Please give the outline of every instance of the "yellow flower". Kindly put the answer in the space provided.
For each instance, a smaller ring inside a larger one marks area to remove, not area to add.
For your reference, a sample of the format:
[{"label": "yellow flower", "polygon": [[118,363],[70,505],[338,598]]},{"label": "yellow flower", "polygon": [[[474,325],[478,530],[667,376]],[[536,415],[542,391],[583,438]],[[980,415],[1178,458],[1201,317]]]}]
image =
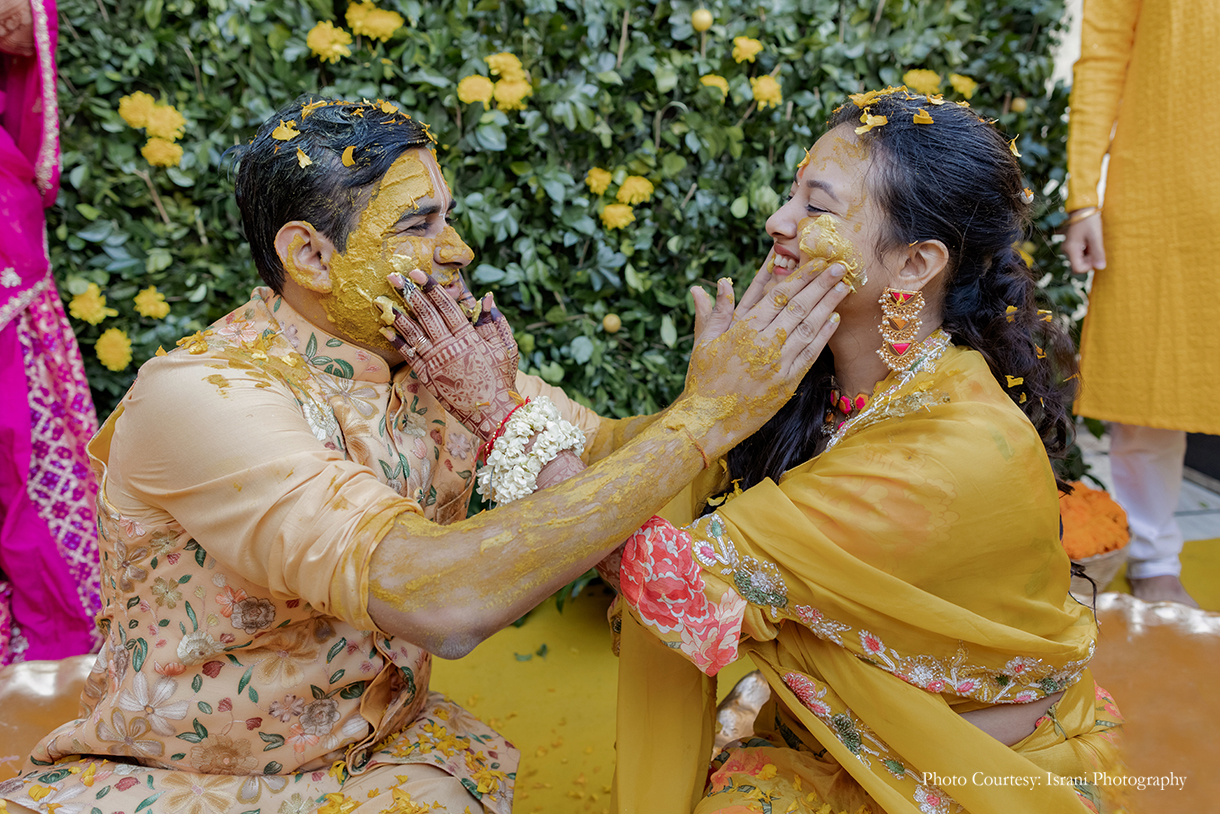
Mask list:
[{"label": "yellow flower", "polygon": [[378,8],[371,2],[352,3],[348,8],[346,14],[346,21],[355,35],[364,35],[385,42],[405,23],[404,18],[396,12]]},{"label": "yellow flower", "polygon": [[154,137],[149,139],[140,152],[148,163],[155,166],[172,167],[178,166],[183,156],[182,147],[168,140]]},{"label": "yellow flower", "polygon": [[524,99],[533,94],[533,88],[526,79],[502,79],[495,83],[493,93],[498,109],[503,111],[525,109]]},{"label": "yellow flower", "polygon": [[734,59],[737,63],[746,62],[754,62],[757,54],[762,50],[763,46],[761,42],[755,39],[742,36],[733,38],[734,45],[732,55]]},{"label": "yellow flower", "polygon": [[89,283],[86,291],[73,297],[69,304],[69,313],[77,319],[94,325],[98,324],[108,317],[118,316],[117,310],[106,307],[107,300],[96,283]]},{"label": "yellow flower", "polygon": [[888,118],[884,116],[875,116],[870,114],[866,108],[861,115],[860,120],[863,124],[862,126],[855,128],[855,133],[859,135],[867,132],[875,128],[888,124]]},{"label": "yellow flower", "polygon": [[1019,134],[1018,136],[1013,138],[1009,143],[1009,148],[1011,153],[1016,157],[1020,158],[1022,154],[1019,151],[1016,145],[1019,138]]},{"label": "yellow flower", "polygon": [[776,766],[771,763],[766,763],[754,776],[760,780],[769,780],[774,778],[778,771]]},{"label": "yellow flower", "polygon": [[636,204],[649,202],[654,190],[653,184],[643,177],[633,175],[627,177],[620,186],[616,199],[621,204]]},{"label": "yellow flower", "polygon": [[719,89],[726,98],[729,91],[728,81],[723,77],[713,74],[709,74],[700,77],[700,80],[703,85]]},{"label": "yellow flower", "polygon": [[130,126],[134,128],[142,128],[147,125],[149,117],[156,105],[154,98],[149,94],[138,91],[120,99],[118,111],[121,118]]},{"label": "yellow flower", "polygon": [[923,108],[919,108],[917,113],[913,114],[913,123],[922,124],[932,124],[934,120],[928,112]]},{"label": "yellow flower", "polygon": [[926,69],[913,69],[906,72],[902,78],[903,83],[912,90],[920,94],[926,95],[940,93],[942,78],[939,73]]},{"label": "yellow flower", "polygon": [[970,77],[954,73],[949,75],[949,81],[953,89],[968,100],[972,98],[978,87],[978,83]]},{"label": "yellow flower", "polygon": [[148,115],[146,121],[146,132],[148,136],[160,138],[171,141],[175,141],[183,136],[186,123],[185,118],[171,105],[157,105]]},{"label": "yellow flower", "polygon": [[624,204],[609,204],[603,210],[600,216],[604,225],[607,230],[612,230],[618,228],[623,228],[635,221],[635,217],[632,210],[631,206]]},{"label": "yellow flower", "polygon": [[484,58],[492,74],[498,76],[504,80],[524,81],[526,77],[522,64],[516,56],[507,52],[502,52]]},{"label": "yellow flower", "polygon": [[328,21],[320,21],[309,32],[306,39],[306,43],[311,50],[322,62],[336,63],[340,58],[350,56],[352,51],[348,48],[352,41],[351,35],[342,28],[338,28]]},{"label": "yellow flower", "polygon": [[766,109],[768,106],[777,107],[783,102],[782,90],[775,78],[769,75],[764,75],[757,78],[751,78],[750,82],[754,98],[760,110]]},{"label": "yellow flower", "polygon": [[591,192],[595,195],[600,196],[605,192],[612,180],[612,176],[610,172],[600,167],[592,167],[586,174],[585,182]]},{"label": "yellow flower", "polygon": [[493,98],[494,88],[492,81],[485,77],[477,74],[466,77],[459,82],[457,88],[457,94],[460,101],[467,104],[482,102],[485,110],[490,108],[490,102]]},{"label": "yellow flower", "polygon": [[286,122],[281,119],[279,124],[273,131],[271,135],[273,139],[284,141],[288,141],[301,134],[296,128],[295,120],[289,120]]},{"label": "yellow flower", "polygon": [[165,300],[164,295],[159,292],[155,286],[150,286],[138,293],[134,299],[136,310],[141,316],[158,319],[166,317],[170,312],[170,306]]},{"label": "yellow flower", "polygon": [[359,802],[353,799],[348,797],[339,791],[338,793],[330,793],[325,795],[326,804],[316,810],[316,814],[349,814],[354,811],[359,806]]},{"label": "yellow flower", "polygon": [[124,370],[130,363],[132,358],[131,347],[131,341],[123,330],[116,328],[111,328],[101,334],[95,344],[95,352],[99,360],[108,369],[116,372]]}]

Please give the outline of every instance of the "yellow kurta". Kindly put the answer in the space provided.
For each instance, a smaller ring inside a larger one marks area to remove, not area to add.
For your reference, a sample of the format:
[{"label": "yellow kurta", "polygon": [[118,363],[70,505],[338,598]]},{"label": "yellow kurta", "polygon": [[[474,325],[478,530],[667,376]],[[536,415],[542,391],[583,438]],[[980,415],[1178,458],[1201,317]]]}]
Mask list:
[{"label": "yellow kurta", "polygon": [[1070,178],[1069,210],[1095,205],[1103,155],[1110,154],[1102,219],[1107,267],[1095,273],[1082,338],[1082,391],[1075,409],[1083,415],[1138,425],[1220,434],[1220,335],[1215,322],[1216,289],[1220,276],[1220,160],[1214,137],[1220,129],[1220,91],[1206,72],[1220,40],[1220,3],[1195,0],[1084,0],[1082,55],[1075,65],[1068,150]]}]

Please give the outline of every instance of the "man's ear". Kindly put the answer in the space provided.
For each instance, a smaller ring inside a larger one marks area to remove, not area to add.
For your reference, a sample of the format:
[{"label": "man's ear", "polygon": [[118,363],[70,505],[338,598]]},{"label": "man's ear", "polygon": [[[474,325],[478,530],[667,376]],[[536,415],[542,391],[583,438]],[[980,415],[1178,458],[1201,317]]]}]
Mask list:
[{"label": "man's ear", "polygon": [[324,294],[331,292],[330,261],[336,251],[332,241],[306,221],[292,221],[281,226],[274,240],[275,249],[287,274],[297,284],[310,291]]},{"label": "man's ear", "polygon": [[905,261],[895,278],[898,285],[902,290],[917,291],[941,282],[941,277],[947,268],[949,260],[949,252],[944,243],[938,240],[926,240],[907,248]]}]

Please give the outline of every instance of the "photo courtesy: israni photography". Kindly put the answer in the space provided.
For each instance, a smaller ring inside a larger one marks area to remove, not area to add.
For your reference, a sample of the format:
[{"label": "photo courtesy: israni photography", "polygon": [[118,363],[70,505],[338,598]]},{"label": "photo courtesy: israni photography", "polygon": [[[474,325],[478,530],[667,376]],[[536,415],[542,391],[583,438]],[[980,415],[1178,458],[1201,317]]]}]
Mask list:
[{"label": "photo courtesy: israni photography", "polygon": [[1048,772],[1025,775],[994,775],[978,771],[970,775],[940,775],[930,771],[926,776],[926,782],[943,790],[965,786],[1021,787],[1032,788],[1043,786],[1079,786],[1091,784],[1095,786],[1128,787],[1142,791],[1150,788],[1165,791],[1173,790],[1180,791],[1185,787],[1187,777],[1171,772],[1167,775],[1149,776],[1114,774],[1098,771],[1079,777],[1067,777]]}]

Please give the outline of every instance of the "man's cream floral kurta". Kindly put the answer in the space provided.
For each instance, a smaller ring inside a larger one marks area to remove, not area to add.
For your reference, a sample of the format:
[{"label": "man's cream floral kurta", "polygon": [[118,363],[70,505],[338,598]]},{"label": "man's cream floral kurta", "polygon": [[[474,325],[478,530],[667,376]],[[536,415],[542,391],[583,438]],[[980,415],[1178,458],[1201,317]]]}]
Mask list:
[{"label": "man's cream floral kurta", "polygon": [[[407,763],[429,764],[456,776],[489,813],[508,814],[518,754],[510,744],[464,710],[429,690],[430,654],[379,632],[366,612],[368,558],[396,515],[411,510],[443,524],[465,517],[477,445],[406,369],[392,375],[381,358],[318,330],[267,289],[259,289],[249,303],[142,368],[136,383],[90,447],[103,487],[98,500],[106,642],[85,690],[83,717],[58,728],[37,747],[23,778],[0,785],[0,795],[35,808],[59,801],[83,811],[246,812],[348,811],[341,787],[346,776],[385,771],[383,799],[358,801],[371,811],[412,811],[393,790],[411,775]],[[583,411],[576,420],[596,428],[596,417]]]}]

